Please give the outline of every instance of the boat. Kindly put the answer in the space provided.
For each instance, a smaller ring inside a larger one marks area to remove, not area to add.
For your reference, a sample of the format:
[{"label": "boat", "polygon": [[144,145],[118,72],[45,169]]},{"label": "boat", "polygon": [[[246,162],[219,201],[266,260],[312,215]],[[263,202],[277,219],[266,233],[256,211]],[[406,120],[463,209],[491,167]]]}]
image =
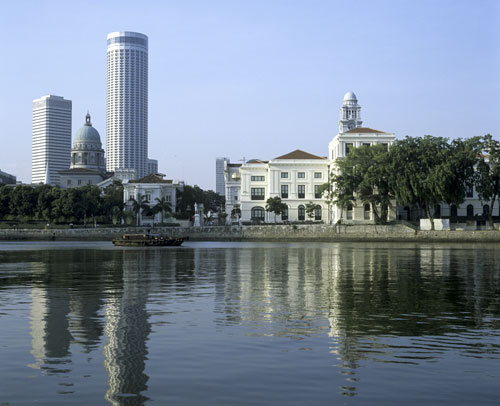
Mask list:
[{"label": "boat", "polygon": [[113,239],[112,241],[115,246],[153,246],[157,247],[164,246],[181,246],[183,242],[189,239],[189,237],[180,237],[176,238],[168,237],[163,237],[158,235],[144,234],[124,234],[118,239]]}]

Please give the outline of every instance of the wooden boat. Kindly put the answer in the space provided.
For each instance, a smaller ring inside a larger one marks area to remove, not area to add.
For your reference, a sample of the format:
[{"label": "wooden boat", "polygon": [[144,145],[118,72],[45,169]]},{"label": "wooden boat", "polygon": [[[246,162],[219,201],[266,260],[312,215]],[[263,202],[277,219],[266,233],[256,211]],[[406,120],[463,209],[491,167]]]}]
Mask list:
[{"label": "wooden boat", "polygon": [[115,246],[153,246],[157,247],[162,246],[180,246],[184,241],[190,239],[187,237],[173,238],[147,234],[123,234],[120,239],[111,240]]}]

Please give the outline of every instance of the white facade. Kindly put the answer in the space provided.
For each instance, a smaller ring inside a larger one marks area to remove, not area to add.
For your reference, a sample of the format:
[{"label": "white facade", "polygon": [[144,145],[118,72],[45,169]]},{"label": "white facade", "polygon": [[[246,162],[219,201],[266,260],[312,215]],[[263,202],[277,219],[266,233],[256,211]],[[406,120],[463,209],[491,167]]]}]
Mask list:
[{"label": "white facade", "polygon": [[32,184],[44,183],[55,185],[60,185],[60,180],[59,171],[67,169],[70,165],[71,139],[72,102],[59,96],[47,95],[33,101],[32,144]]},{"label": "white facade", "polygon": [[[297,150],[269,161],[250,160],[239,168],[241,180],[240,202],[241,220],[245,222],[255,222],[314,221],[327,221],[328,215],[328,208],[318,188],[328,180],[329,162],[327,158],[313,155],[299,150]],[[286,212],[275,217],[273,213],[265,212],[267,198],[278,196],[287,206]],[[309,217],[306,213],[306,205],[313,202],[316,206],[313,217]]]},{"label": "white facade", "polygon": [[[162,174],[154,175],[150,174],[143,178],[138,180],[132,180],[123,184],[124,190],[124,201],[127,210],[132,210],[132,201],[134,200],[139,201],[139,195],[146,197],[146,201],[150,207],[154,207],[158,202],[156,199],[166,198],[166,201],[170,203],[172,213],[175,213],[176,207],[177,189],[183,187],[183,184],[169,180],[164,180]],[[145,225],[147,224],[160,223],[161,219],[161,214],[159,213],[154,216],[147,217],[140,214],[141,220],[141,224]],[[168,220],[164,217],[164,223]]]},{"label": "white facade", "polygon": [[225,184],[225,169],[226,167],[230,162],[229,158],[223,157],[219,158],[216,158],[216,193],[220,195],[221,196],[225,196],[226,189]]},{"label": "white facade", "polygon": [[106,116],[106,131],[107,171],[111,172],[118,168],[131,168],[136,170],[139,177],[145,176],[147,171],[148,139],[148,39],[146,35],[132,32],[114,32],[107,35],[107,93]]},{"label": "white facade", "polygon": [[[321,157],[297,150],[269,161],[251,160],[240,166],[226,165],[225,175],[226,189],[226,211],[229,215],[235,206],[239,204],[242,222],[275,222],[274,214],[265,211],[267,198],[278,196],[288,209],[283,215],[276,217],[276,222],[319,221],[332,224],[340,219],[356,223],[374,222],[371,208],[363,206],[350,207],[345,213],[337,206],[329,208],[325,198],[319,191],[321,186],[328,182],[329,174],[335,170],[335,160],[344,158],[351,148],[377,144],[392,145],[395,139],[394,134],[362,127],[360,108],[353,92],[347,92],[340,110],[339,133],[330,141],[328,157]],[[312,217],[308,216],[305,209],[309,202],[316,206]],[[395,208],[389,212],[389,220],[396,217]]]},{"label": "white facade", "polygon": [[228,160],[224,165],[224,174],[225,196],[225,211],[228,215],[226,218],[227,222],[235,221],[239,219],[239,216],[234,216],[231,220],[231,214],[233,211],[233,209],[240,208],[241,186],[241,179],[240,170],[241,164],[230,164]]}]

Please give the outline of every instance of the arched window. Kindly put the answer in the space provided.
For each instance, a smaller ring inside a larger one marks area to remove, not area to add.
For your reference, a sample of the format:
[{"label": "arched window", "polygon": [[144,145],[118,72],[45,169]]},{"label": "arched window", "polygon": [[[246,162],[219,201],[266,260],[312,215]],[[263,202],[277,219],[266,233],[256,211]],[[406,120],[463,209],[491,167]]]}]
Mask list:
[{"label": "arched window", "polygon": [[353,206],[352,204],[348,204],[347,207],[347,211],[346,216],[347,220],[352,220],[353,218]]},{"label": "arched window", "polygon": [[265,218],[265,212],[263,208],[261,207],[253,207],[251,210],[251,219],[252,221],[256,221],[263,222]]},{"label": "arched window", "polygon": [[301,221],[305,220],[305,207],[303,205],[299,205],[301,206],[298,206],[298,220]]},{"label": "arched window", "polygon": [[365,204],[364,207],[364,219],[366,220],[370,220],[370,206],[369,204]]},{"label": "arched window", "polygon": [[322,218],[322,207],[319,205],[317,205],[315,209],[315,220],[321,220]]},{"label": "arched window", "polygon": [[457,215],[458,210],[456,205],[451,205],[450,208],[450,217],[457,217],[458,213]]},{"label": "arched window", "polygon": [[474,216],[474,212],[473,205],[469,204],[467,207],[467,217],[472,217]]},{"label": "arched window", "polygon": [[282,212],[281,217],[282,221],[284,221],[288,220],[288,206],[285,206],[285,207]]},{"label": "arched window", "polygon": [[489,215],[489,204],[488,206],[487,204],[483,206],[483,217],[488,217]]}]

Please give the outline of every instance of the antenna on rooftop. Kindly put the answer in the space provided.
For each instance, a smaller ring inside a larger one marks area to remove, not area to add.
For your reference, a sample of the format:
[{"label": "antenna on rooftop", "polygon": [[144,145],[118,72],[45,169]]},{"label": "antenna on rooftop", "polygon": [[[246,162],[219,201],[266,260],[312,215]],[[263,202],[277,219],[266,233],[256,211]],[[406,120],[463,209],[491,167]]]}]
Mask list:
[{"label": "antenna on rooftop", "polygon": [[243,158],[238,161],[244,162],[243,163],[244,165],[246,162],[246,160],[244,156]]}]

